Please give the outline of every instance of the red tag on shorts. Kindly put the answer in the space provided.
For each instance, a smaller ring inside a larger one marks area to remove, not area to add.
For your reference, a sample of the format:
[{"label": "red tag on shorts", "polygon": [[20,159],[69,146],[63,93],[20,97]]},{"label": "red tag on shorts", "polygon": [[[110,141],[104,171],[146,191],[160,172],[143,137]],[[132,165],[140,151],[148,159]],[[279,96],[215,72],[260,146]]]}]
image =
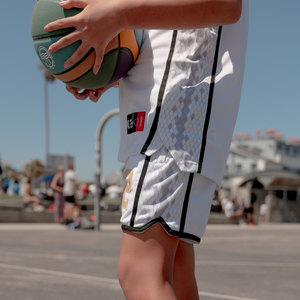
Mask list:
[{"label": "red tag on shorts", "polygon": [[144,129],[145,116],[145,112],[136,112],[127,116],[127,134],[130,134],[139,131],[143,131]]}]

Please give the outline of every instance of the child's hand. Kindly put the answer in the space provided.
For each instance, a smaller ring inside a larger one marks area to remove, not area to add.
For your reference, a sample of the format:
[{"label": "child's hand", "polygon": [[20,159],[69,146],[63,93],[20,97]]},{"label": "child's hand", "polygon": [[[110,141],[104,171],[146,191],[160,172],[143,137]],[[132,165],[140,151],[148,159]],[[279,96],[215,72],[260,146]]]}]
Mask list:
[{"label": "child's hand", "polygon": [[105,49],[108,44],[122,29],[117,27],[120,25],[115,20],[116,9],[114,4],[114,0],[68,0],[60,2],[60,4],[64,9],[70,9],[74,7],[83,9],[83,11],[76,15],[71,17],[55,21],[45,26],[45,31],[52,31],[75,26],[76,30],[67,35],[49,47],[49,52],[54,52],[73,43],[78,40],[82,41],[81,45],[65,63],[65,69],[77,62],[91,47],[95,49],[96,54],[95,63],[93,69],[94,73],[97,74],[100,68],[103,58]]},{"label": "child's hand", "polygon": [[66,87],[67,91],[71,93],[76,99],[81,100],[85,100],[89,97],[90,100],[96,103],[99,100],[103,93],[112,87],[117,86],[119,82],[115,82],[115,83],[109,85],[105,87],[93,90],[84,90],[81,92],[80,93],[81,89],[72,87],[68,85],[66,85]]}]

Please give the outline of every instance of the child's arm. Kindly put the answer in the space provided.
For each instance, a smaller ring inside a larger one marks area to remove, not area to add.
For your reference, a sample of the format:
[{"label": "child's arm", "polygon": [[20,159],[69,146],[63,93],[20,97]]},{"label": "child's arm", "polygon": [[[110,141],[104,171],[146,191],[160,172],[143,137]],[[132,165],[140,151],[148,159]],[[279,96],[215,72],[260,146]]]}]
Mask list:
[{"label": "child's arm", "polygon": [[74,7],[83,8],[82,12],[75,16],[50,23],[45,28],[46,32],[68,27],[74,27],[77,29],[49,47],[49,52],[54,52],[73,43],[78,40],[83,41],[77,50],[65,63],[65,67],[72,65],[77,61],[92,47],[96,50],[96,58],[94,66],[94,73],[97,74],[100,68],[104,53],[104,49],[111,39],[124,29],[188,29],[215,26],[230,24],[237,22],[241,14],[242,0],[108,0],[68,0],[61,2],[61,6],[67,9]]}]

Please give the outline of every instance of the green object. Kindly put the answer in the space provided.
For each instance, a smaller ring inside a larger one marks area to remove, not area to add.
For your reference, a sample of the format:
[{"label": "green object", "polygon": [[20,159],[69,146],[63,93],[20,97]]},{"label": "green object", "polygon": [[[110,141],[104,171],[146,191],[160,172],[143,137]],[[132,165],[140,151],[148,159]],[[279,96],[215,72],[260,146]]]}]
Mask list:
[{"label": "green object", "polygon": [[[54,75],[62,73],[68,70],[64,68],[64,63],[77,49],[80,45],[82,41],[78,41],[53,53],[48,52],[49,46],[59,40],[62,36],[56,37],[45,37],[47,38],[33,40],[33,44],[37,54],[40,59],[47,70]],[[78,63],[84,59],[84,56]]]},{"label": "green object", "polygon": [[[51,45],[76,29],[74,27],[48,32],[43,29],[46,25],[54,21],[74,16],[83,10],[78,8],[66,9],[62,8],[59,4],[60,0],[38,0],[34,6],[31,19],[31,33],[35,50],[40,60],[44,66],[51,74],[70,86],[82,89],[98,89],[118,80],[123,77],[134,64],[134,58],[132,52],[135,48],[129,49],[134,43],[130,42],[131,35],[124,35],[122,42],[120,42],[121,34],[116,37],[118,41],[115,42],[115,48],[109,50],[104,56],[101,67],[97,75],[93,74],[93,60],[95,56],[92,48],[78,61],[73,65],[65,69],[64,66],[65,61],[71,57],[81,44],[81,40],[74,43],[55,52],[51,53],[48,50]],[[134,30],[134,36],[137,47],[141,47],[141,42],[143,34],[142,30]],[[121,47],[120,44],[125,45]]]},{"label": "green object", "polygon": [[38,0],[35,4],[33,9],[31,21],[31,34],[33,39],[37,39],[39,38],[52,36],[56,35],[69,33],[74,31],[74,28],[68,28],[50,32],[45,31],[44,28],[48,23],[64,18],[73,16],[77,14],[83,10],[77,8],[67,9],[63,9],[59,4],[60,0]]},{"label": "green object", "polygon": [[100,69],[97,75],[93,74],[93,70],[91,70],[78,79],[71,82],[65,82],[68,84],[74,87],[83,89],[96,89],[100,87],[98,86],[106,86],[109,82],[113,75],[118,61],[118,50],[115,50],[105,55],[105,59],[103,61]]}]

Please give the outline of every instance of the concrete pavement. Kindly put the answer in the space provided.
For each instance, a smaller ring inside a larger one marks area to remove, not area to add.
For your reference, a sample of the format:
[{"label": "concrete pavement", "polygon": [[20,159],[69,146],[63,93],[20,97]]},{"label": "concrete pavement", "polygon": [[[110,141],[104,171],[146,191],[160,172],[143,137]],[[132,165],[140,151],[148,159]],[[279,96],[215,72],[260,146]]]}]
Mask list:
[{"label": "concrete pavement", "polygon": [[[117,263],[121,240],[120,224],[102,224],[100,232],[78,230],[70,231],[64,226],[55,224],[28,224],[0,223],[0,300],[7,300],[51,300],[55,299],[72,300],[86,299],[93,300],[125,300],[117,279]],[[300,296],[299,274],[300,268],[300,224],[264,224],[252,227],[236,225],[208,225],[205,235],[200,244],[195,247],[196,259],[196,274],[201,300],[217,300],[221,299],[242,300],[298,300]]]}]

